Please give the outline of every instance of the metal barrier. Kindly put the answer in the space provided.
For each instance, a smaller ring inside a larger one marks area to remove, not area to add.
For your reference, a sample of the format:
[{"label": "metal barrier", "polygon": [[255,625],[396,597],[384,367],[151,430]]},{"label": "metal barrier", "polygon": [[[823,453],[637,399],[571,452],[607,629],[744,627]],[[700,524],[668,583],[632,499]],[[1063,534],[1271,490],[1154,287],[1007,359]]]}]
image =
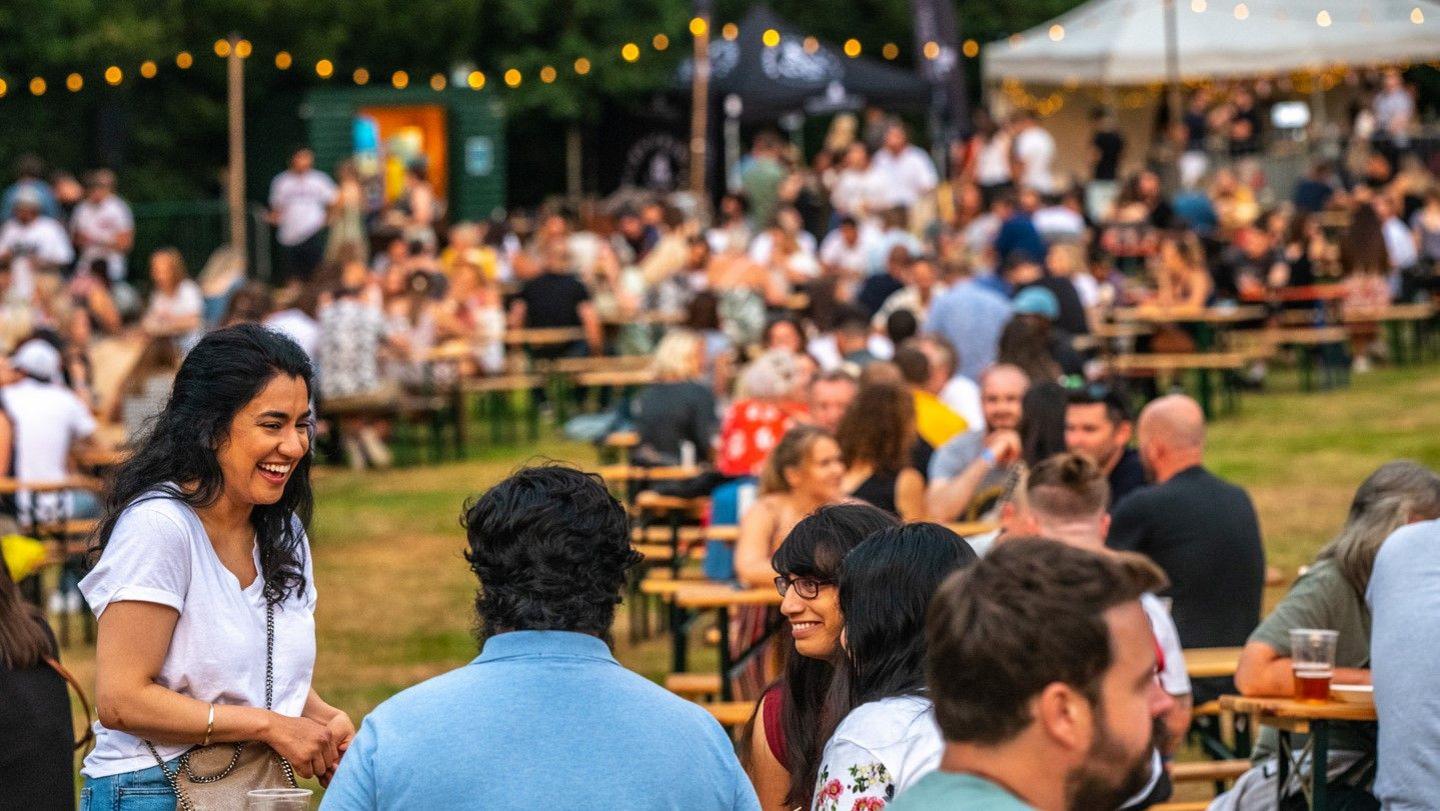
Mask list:
[{"label": "metal barrier", "polygon": [[[130,280],[144,284],[148,277],[147,258],[156,250],[166,247],[179,249],[192,275],[203,267],[214,251],[229,240],[227,206],[223,200],[201,200],[197,201],[172,201],[138,204],[132,207],[135,223],[135,242],[130,257]],[[267,281],[271,275],[271,227],[265,218],[265,208],[255,205],[250,207],[251,223],[248,236],[249,276]]]}]

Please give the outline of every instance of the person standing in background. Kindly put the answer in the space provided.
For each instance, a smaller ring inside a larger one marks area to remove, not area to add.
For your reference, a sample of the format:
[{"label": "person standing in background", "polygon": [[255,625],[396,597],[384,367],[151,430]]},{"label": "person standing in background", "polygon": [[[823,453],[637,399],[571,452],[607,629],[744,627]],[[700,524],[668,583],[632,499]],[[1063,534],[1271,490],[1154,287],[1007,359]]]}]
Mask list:
[{"label": "person standing in background", "polygon": [[269,221],[278,228],[276,236],[281,248],[281,281],[307,282],[324,255],[330,206],[335,202],[338,192],[336,185],[326,174],[314,168],[314,152],[307,147],[300,147],[293,152],[288,169],[272,180],[269,195]]}]

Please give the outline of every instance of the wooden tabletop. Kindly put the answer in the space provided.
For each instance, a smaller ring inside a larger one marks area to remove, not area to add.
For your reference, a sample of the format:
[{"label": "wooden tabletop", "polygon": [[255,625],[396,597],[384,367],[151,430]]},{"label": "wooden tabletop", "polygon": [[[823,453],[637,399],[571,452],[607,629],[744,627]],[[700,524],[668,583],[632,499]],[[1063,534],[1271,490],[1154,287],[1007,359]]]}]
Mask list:
[{"label": "wooden tabletop", "polygon": [[1236,671],[1242,648],[1237,647],[1227,648],[1205,648],[1187,649],[1183,651],[1188,673],[1191,678],[1207,678],[1233,676]]},{"label": "wooden tabletop", "polygon": [[712,609],[724,607],[780,605],[782,598],[774,587],[754,588],[736,588],[725,584],[705,582],[700,583],[681,581],[647,580],[641,583],[641,590],[646,593],[670,596],[678,607],[692,609]]},{"label": "wooden tabletop", "polygon": [[1200,323],[1225,324],[1263,319],[1267,313],[1264,307],[1250,306],[1188,308],[1145,306],[1116,308],[1112,312],[1113,319],[1118,322],[1177,323]]},{"label": "wooden tabletop", "polygon": [[1345,307],[1342,312],[1343,320],[1347,323],[1360,323],[1427,319],[1435,315],[1435,308],[1430,304],[1423,303],[1419,304],[1399,304],[1382,307]]},{"label": "wooden tabletop", "polygon": [[1108,362],[1111,368],[1116,371],[1176,371],[1202,369],[1209,370],[1236,370],[1244,368],[1247,362],[1246,356],[1239,352],[1197,352],[1192,353],[1140,354],[1122,354],[1111,358]]},{"label": "wooden tabletop", "polygon": [[597,472],[607,481],[675,481],[692,479],[702,473],[704,469],[697,467],[667,466],[650,467],[620,464],[601,467]]},{"label": "wooden tabletop", "polygon": [[1308,732],[1308,722],[1320,720],[1331,721],[1375,721],[1377,717],[1374,705],[1336,701],[1302,701],[1291,698],[1267,697],[1247,697],[1228,695],[1219,698],[1222,707],[1236,713],[1257,715],[1261,723],[1295,732]]}]

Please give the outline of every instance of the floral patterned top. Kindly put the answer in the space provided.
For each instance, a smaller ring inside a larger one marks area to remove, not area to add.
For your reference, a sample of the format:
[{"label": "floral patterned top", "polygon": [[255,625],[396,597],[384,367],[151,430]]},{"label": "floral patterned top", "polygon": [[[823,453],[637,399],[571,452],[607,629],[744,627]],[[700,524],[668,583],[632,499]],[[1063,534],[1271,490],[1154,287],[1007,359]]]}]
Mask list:
[{"label": "floral patterned top", "polygon": [[895,795],[938,767],[943,749],[943,741],[935,721],[931,702],[923,697],[906,696],[883,699],[861,705],[847,715],[825,746],[812,805],[813,811],[878,811],[885,808]]}]

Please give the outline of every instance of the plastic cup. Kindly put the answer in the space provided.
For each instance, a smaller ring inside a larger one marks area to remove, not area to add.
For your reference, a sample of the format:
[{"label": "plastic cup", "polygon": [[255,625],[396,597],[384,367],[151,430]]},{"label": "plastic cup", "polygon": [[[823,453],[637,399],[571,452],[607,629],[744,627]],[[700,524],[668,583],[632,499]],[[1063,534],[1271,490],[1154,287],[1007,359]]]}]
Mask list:
[{"label": "plastic cup", "polygon": [[1330,699],[1330,684],[1333,676],[1338,631],[1319,629],[1292,629],[1290,633],[1292,660],[1296,699],[1303,701],[1325,701]]},{"label": "plastic cup", "polygon": [[251,790],[247,794],[246,811],[309,811],[313,794],[310,789],[298,788],[267,788]]}]

